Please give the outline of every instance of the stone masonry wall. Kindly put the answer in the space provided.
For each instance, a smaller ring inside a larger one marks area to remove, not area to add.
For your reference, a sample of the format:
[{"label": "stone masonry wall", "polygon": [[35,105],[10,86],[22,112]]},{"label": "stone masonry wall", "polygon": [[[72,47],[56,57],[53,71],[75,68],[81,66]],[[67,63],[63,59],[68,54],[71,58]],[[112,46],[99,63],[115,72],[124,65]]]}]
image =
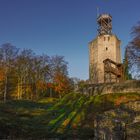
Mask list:
[{"label": "stone masonry wall", "polygon": [[85,94],[92,95],[100,95],[114,93],[140,93],[140,80],[130,80],[120,83],[111,83],[95,84],[90,84],[85,87],[84,92]]},{"label": "stone masonry wall", "polygon": [[100,83],[104,83],[104,66],[103,61],[108,58],[118,63],[122,62],[121,61],[120,43],[120,40],[114,35],[99,35],[101,36],[96,36],[98,37],[91,42],[90,41],[89,48],[89,78],[91,83],[95,84]]}]

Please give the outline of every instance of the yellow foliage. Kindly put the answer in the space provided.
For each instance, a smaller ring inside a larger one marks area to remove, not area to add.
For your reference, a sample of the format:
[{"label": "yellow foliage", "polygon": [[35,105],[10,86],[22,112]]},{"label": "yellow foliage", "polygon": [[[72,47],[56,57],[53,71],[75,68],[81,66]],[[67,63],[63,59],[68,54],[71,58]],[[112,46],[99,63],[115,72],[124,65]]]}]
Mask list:
[{"label": "yellow foliage", "polygon": [[36,82],[36,87],[37,89],[46,90],[47,89],[47,85],[46,82],[40,80]]},{"label": "yellow foliage", "polygon": [[0,81],[3,81],[5,78],[5,74],[3,69],[0,69]]},{"label": "yellow foliage", "polygon": [[68,118],[63,122],[62,126],[66,127],[69,123],[70,121],[70,119]]}]

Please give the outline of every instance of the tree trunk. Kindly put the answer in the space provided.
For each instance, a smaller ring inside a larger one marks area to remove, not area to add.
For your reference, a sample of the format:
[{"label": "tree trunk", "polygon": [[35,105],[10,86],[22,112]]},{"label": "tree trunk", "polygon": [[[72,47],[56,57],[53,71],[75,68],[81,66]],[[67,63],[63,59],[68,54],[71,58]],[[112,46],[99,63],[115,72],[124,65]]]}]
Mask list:
[{"label": "tree trunk", "polygon": [[6,74],[5,81],[4,94],[4,102],[6,102],[7,94],[7,72]]},{"label": "tree trunk", "polygon": [[60,93],[59,96],[60,100],[62,97],[62,95]]},{"label": "tree trunk", "polygon": [[22,78],[21,77],[20,86],[20,91],[19,98],[22,99],[23,86]]},{"label": "tree trunk", "polygon": [[21,78],[18,78],[18,86],[17,97],[18,101],[20,98],[20,80],[19,79]]},{"label": "tree trunk", "polygon": [[52,88],[50,88],[50,97],[52,97]]}]

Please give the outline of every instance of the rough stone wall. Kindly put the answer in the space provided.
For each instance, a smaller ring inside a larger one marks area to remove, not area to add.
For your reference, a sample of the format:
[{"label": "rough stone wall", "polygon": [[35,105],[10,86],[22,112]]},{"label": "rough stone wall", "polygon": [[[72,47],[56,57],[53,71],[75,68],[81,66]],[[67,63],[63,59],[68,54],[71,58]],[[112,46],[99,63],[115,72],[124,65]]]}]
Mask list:
[{"label": "rough stone wall", "polygon": [[85,94],[92,96],[95,95],[100,95],[114,93],[140,93],[140,81],[138,80],[130,80],[120,83],[109,83],[95,84],[91,84],[86,86],[88,87],[85,87]]},{"label": "rough stone wall", "polygon": [[130,101],[126,103],[124,103],[120,106],[114,109],[110,110],[108,110],[100,114],[97,114],[94,120],[94,140],[140,140],[140,134],[139,136],[140,128],[140,101]]},{"label": "rough stone wall", "polygon": [[89,76],[91,83],[96,82],[94,83],[98,83],[97,70],[97,68],[98,64],[97,66],[98,61],[97,57],[98,59],[98,50],[97,43],[97,39],[93,40],[89,45],[89,72],[90,78]]},{"label": "rough stone wall", "polygon": [[89,43],[89,76],[90,82],[94,84],[99,83],[104,83],[104,66],[103,61],[108,58],[118,63],[122,62],[121,61],[120,43],[120,40],[114,35],[99,35],[101,36],[97,36],[94,40]]}]

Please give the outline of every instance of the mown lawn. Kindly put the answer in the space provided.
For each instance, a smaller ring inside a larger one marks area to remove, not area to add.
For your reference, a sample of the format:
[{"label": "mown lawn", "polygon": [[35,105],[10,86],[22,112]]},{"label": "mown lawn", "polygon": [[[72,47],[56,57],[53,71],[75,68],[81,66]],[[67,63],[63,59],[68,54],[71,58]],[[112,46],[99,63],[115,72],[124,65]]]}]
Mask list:
[{"label": "mown lawn", "polygon": [[119,93],[115,94],[101,95],[88,97],[84,95],[75,93],[70,93],[61,99],[61,100],[50,98],[43,99],[37,102],[28,101],[26,100],[10,101],[6,103],[0,103],[0,139],[28,139],[26,138],[33,139],[58,138],[94,138],[93,134],[94,130],[93,125],[94,125],[92,121],[96,114],[104,112],[104,111],[116,108],[122,104],[131,101],[140,100],[140,94],[137,93],[129,94],[130,93],[124,94]]}]

